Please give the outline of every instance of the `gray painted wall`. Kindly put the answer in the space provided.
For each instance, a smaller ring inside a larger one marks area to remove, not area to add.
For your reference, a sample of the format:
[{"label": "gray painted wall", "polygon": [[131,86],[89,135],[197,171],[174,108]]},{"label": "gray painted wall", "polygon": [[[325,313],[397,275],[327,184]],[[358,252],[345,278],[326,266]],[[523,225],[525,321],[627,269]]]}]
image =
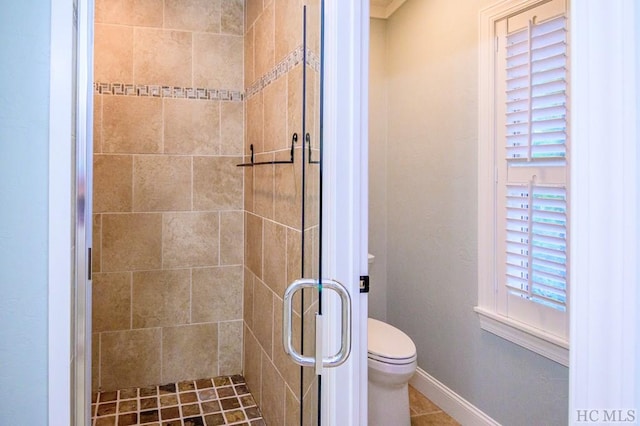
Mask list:
[{"label": "gray painted wall", "polygon": [[[409,0],[386,22],[386,66],[388,102],[388,136],[386,149],[372,141],[372,150],[386,151],[386,236],[387,320],[410,335],[417,345],[419,366],[455,392],[504,425],[560,425],[568,422],[568,369],[547,359],[481,330],[473,308],[477,303],[477,112],[478,27],[479,11],[495,0]],[[380,43],[380,37],[371,36],[372,43]],[[372,219],[382,213],[371,211]],[[372,29],[380,25],[373,20]],[[371,194],[378,189],[372,184]],[[381,61],[372,61],[373,67]]]},{"label": "gray painted wall", "polygon": [[47,300],[48,174],[48,153],[50,6],[49,1],[25,0],[12,2],[3,2],[0,11],[0,197],[2,205],[0,212],[0,282],[2,294],[0,298],[0,424],[47,425]]},{"label": "gray painted wall", "polygon": [[387,204],[386,180],[387,172],[387,140],[388,130],[387,126],[388,102],[386,64],[386,41],[387,21],[379,19],[370,19],[370,55],[369,92],[369,252],[375,256],[373,263],[369,264],[370,288],[368,308],[370,317],[383,321],[387,319]]}]

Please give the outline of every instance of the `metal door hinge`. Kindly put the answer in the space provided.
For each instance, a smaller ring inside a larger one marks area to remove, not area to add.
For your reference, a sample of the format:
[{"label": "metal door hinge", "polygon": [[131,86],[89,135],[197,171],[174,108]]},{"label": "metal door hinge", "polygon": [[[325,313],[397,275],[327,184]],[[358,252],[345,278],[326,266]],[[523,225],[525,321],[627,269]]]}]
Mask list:
[{"label": "metal door hinge", "polygon": [[369,291],[369,276],[360,276],[360,293],[368,293]]},{"label": "metal door hinge", "polygon": [[88,280],[92,280],[92,250],[91,246],[88,250],[87,260]]}]

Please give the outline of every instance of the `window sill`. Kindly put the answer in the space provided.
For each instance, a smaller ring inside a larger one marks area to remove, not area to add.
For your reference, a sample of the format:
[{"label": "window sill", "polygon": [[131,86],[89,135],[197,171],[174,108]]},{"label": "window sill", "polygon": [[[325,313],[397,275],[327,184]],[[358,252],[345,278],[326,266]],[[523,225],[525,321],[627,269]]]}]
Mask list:
[{"label": "window sill", "polygon": [[519,322],[497,314],[481,307],[475,307],[474,310],[478,314],[481,328],[504,339],[530,350],[560,364],[568,367],[569,363],[569,347],[568,342],[562,340],[552,335],[548,334]]}]

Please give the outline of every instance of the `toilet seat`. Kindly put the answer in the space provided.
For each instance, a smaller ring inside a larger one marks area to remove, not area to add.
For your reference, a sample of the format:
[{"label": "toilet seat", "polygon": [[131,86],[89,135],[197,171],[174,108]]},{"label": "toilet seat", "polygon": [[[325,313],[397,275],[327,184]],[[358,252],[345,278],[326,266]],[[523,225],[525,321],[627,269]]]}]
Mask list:
[{"label": "toilet seat", "polygon": [[388,364],[401,365],[414,363],[417,357],[415,344],[404,332],[386,323],[370,318],[368,320],[368,358],[374,360]]},{"label": "toilet seat", "polygon": [[400,359],[394,358],[390,358],[377,355],[368,352],[368,359],[377,361],[382,363],[394,365],[405,365],[414,363],[417,359],[417,356],[414,355],[413,357]]}]

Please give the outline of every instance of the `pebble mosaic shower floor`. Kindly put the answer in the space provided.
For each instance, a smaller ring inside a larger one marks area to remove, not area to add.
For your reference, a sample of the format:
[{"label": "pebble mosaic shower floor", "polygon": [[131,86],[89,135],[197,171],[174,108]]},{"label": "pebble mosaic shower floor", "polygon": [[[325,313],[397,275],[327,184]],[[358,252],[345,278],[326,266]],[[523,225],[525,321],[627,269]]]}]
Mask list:
[{"label": "pebble mosaic shower floor", "polygon": [[186,381],[158,386],[124,389],[115,391],[94,393],[92,397],[92,426],[148,425],[163,426],[195,426],[240,425],[265,426],[262,415],[242,376],[236,375],[190,381]]}]

